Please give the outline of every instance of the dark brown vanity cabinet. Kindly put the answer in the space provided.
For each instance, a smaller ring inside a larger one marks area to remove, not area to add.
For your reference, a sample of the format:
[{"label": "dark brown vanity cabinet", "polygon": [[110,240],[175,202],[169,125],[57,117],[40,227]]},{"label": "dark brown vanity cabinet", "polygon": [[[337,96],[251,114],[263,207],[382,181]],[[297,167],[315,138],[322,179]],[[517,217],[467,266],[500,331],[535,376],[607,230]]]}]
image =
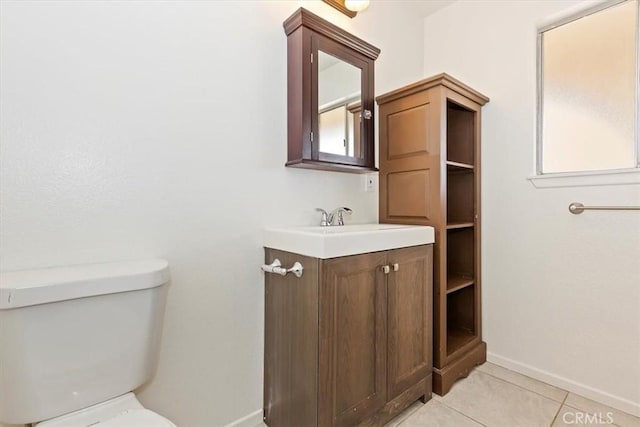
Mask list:
[{"label": "dark brown vanity cabinet", "polygon": [[285,166],[349,172],[364,172],[375,170],[374,129],[374,62],[380,51],[375,47],[304,9],[300,8],[282,24],[287,35],[288,125],[288,160]]},{"label": "dark brown vanity cabinet", "polygon": [[268,264],[278,257],[286,266],[300,260],[306,268],[302,277],[265,275],[265,355],[264,420],[270,427],[287,426],[335,426],[382,425],[419,398],[426,402],[431,396],[432,341],[432,244],[323,260],[266,248],[266,260]]},{"label": "dark brown vanity cabinet", "polygon": [[435,256],[434,319],[434,392],[443,396],[449,391],[455,381],[468,375],[472,368],[486,361],[486,345],[482,340],[481,317],[481,276],[480,135],[481,109],[490,99],[447,74],[441,74],[407,86],[378,97],[380,117],[380,183],[379,214],[381,223],[413,224],[434,226],[436,235]]}]

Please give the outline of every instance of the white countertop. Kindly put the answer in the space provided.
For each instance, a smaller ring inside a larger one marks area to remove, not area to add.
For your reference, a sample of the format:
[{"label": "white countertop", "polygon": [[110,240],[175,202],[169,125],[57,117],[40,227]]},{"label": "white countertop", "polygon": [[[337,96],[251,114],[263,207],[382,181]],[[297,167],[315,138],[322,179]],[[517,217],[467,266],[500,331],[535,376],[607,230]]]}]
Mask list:
[{"label": "white countertop", "polygon": [[268,228],[264,232],[264,247],[271,248],[323,259],[352,255],[434,243],[434,228],[429,226],[422,226],[387,224],[355,224],[342,226],[320,226]]}]

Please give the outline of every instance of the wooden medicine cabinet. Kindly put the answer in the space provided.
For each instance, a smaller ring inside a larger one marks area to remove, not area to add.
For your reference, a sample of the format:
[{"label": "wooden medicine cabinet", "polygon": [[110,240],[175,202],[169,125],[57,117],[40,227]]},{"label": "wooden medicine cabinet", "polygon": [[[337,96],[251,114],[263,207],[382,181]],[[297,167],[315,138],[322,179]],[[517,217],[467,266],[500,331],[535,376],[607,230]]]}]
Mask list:
[{"label": "wooden medicine cabinet", "polygon": [[292,167],[360,173],[375,170],[374,133],[374,61],[379,56],[380,50],[301,7],[283,23],[287,39],[288,63],[287,67],[288,89],[288,158],[286,166]]}]

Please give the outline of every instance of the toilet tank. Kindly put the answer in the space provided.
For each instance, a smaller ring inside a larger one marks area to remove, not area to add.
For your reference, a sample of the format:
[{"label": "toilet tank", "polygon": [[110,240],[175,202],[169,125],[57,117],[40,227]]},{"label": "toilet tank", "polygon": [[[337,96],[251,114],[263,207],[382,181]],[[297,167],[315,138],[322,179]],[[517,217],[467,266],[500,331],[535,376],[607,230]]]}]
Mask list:
[{"label": "toilet tank", "polygon": [[33,423],[87,407],[134,390],[151,378],[156,368],[169,273],[166,260],[155,259],[142,261],[95,264],[0,273],[0,423],[17,424]]}]

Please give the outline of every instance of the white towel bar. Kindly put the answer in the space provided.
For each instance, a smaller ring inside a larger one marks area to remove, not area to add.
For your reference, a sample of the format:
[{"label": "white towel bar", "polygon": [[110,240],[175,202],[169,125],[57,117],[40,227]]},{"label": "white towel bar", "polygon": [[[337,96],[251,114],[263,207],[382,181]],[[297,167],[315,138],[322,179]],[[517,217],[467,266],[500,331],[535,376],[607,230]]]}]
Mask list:
[{"label": "white towel bar", "polygon": [[267,265],[266,264],[261,267],[264,272],[278,274],[284,276],[289,272],[293,273],[296,277],[300,278],[302,276],[304,268],[300,262],[295,262],[293,266],[288,269],[283,267],[279,259],[275,259],[271,264]]}]

